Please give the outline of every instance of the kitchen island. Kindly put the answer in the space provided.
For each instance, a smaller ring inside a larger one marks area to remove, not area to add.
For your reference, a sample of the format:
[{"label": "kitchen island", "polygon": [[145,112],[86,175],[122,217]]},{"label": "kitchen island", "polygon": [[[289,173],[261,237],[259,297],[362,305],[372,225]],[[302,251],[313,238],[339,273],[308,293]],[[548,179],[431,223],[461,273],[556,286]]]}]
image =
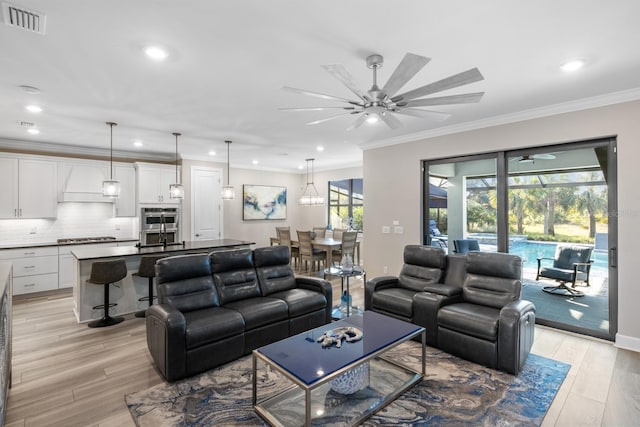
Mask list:
[{"label": "kitchen island", "polygon": [[127,267],[127,276],[121,281],[110,287],[110,302],[119,304],[109,310],[111,315],[123,315],[145,309],[148,305],[148,301],[141,302],[137,299],[148,295],[148,282],[146,278],[132,276],[138,269],[141,255],[165,254],[169,256],[182,255],[186,253],[208,252],[250,247],[254,242],[231,239],[220,239],[218,240],[189,241],[179,245],[158,246],[138,248],[134,246],[80,248],[75,249],[71,252],[75,259],[75,279],[73,289],[74,312],[79,323],[101,318],[104,310],[92,308],[103,303],[104,295],[104,289],[102,285],[95,285],[86,282],[90,275],[93,262],[121,258],[125,259]]}]

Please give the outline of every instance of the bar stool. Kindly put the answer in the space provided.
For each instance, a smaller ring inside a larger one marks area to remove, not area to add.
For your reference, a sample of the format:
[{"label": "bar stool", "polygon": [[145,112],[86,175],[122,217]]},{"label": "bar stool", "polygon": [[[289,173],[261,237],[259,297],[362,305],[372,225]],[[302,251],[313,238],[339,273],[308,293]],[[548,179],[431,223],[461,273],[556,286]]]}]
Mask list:
[{"label": "bar stool", "polygon": [[[138,301],[149,301],[149,307],[153,304],[154,295],[153,294],[153,280],[155,276],[155,265],[157,260],[168,257],[166,255],[143,255],[140,259],[140,263],[137,271],[131,275],[134,276],[148,278],[148,296],[139,298]],[[146,310],[142,310],[135,313],[135,317],[145,317]]]},{"label": "bar stool", "polygon": [[109,308],[116,306],[116,303],[109,303],[109,285],[117,282],[126,277],[127,273],[126,263],[124,257],[107,261],[99,261],[93,262],[91,270],[90,277],[86,282],[104,286],[104,304],[95,306],[92,309],[104,309],[104,314],[103,318],[89,322],[88,326],[92,328],[110,326],[122,322],[125,318],[117,316],[112,318],[109,314]]}]

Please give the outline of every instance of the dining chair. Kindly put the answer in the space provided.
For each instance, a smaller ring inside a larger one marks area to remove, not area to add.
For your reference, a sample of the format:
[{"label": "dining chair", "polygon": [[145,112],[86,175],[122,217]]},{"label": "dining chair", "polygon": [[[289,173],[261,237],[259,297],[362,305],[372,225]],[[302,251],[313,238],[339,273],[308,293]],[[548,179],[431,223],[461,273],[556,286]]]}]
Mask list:
[{"label": "dining chair", "polygon": [[342,241],[342,234],[348,230],[345,228],[334,228],[333,231],[332,235],[334,240]]},{"label": "dining chair", "polygon": [[316,237],[314,238],[323,239],[326,237],[326,228],[324,227],[313,227],[312,231]]},{"label": "dining chair", "polygon": [[[302,262],[305,261],[305,270],[308,272],[313,272],[315,264],[320,261],[324,262],[326,259],[326,251],[313,248],[311,235],[312,231],[297,231],[299,248],[300,264],[300,271],[302,268]],[[310,270],[308,267],[307,261],[311,263]]]},{"label": "dining chair", "polygon": [[355,256],[354,256],[358,231],[344,231],[341,239],[342,243],[340,249],[334,250],[332,253],[332,261],[335,266],[336,263],[340,264],[341,260],[344,255],[350,255],[355,265]]},{"label": "dining chair", "polygon": [[289,247],[291,259],[293,260],[294,265],[299,265],[300,255],[299,248],[293,245],[291,239],[290,227],[276,227],[277,235],[279,241],[279,245],[283,245]]}]

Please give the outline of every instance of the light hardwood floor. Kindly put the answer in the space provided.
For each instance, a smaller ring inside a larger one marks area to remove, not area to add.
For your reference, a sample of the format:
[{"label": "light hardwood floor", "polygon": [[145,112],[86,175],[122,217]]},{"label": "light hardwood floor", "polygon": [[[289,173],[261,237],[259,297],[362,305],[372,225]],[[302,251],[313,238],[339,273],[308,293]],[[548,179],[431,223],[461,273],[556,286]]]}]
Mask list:
[{"label": "light hardwood floor", "polygon": [[[84,324],[77,324],[72,313],[72,301],[69,293],[29,298],[15,302],[13,316],[13,386],[10,391],[6,423],[8,427],[25,426],[135,426],[124,403],[124,395],[147,388],[163,381],[152,366],[146,346],[144,319],[127,316],[125,322],[109,328],[91,329]],[[572,367],[544,420],[543,426],[640,426],[640,354],[615,348],[611,343],[582,337],[547,328],[537,327],[533,353],[570,363]],[[355,304],[362,305],[363,293],[362,281],[354,280],[351,287]],[[340,295],[340,282],[334,282],[334,296],[337,301]]]}]

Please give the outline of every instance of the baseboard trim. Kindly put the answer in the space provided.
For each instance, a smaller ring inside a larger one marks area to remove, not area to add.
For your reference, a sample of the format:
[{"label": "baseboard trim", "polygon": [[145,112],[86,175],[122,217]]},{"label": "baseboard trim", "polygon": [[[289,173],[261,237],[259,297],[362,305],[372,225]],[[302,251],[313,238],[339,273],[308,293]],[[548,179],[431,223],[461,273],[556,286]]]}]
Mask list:
[{"label": "baseboard trim", "polygon": [[622,335],[618,333],[616,337],[614,345],[619,348],[625,349],[637,352],[640,352],[640,338]]}]

